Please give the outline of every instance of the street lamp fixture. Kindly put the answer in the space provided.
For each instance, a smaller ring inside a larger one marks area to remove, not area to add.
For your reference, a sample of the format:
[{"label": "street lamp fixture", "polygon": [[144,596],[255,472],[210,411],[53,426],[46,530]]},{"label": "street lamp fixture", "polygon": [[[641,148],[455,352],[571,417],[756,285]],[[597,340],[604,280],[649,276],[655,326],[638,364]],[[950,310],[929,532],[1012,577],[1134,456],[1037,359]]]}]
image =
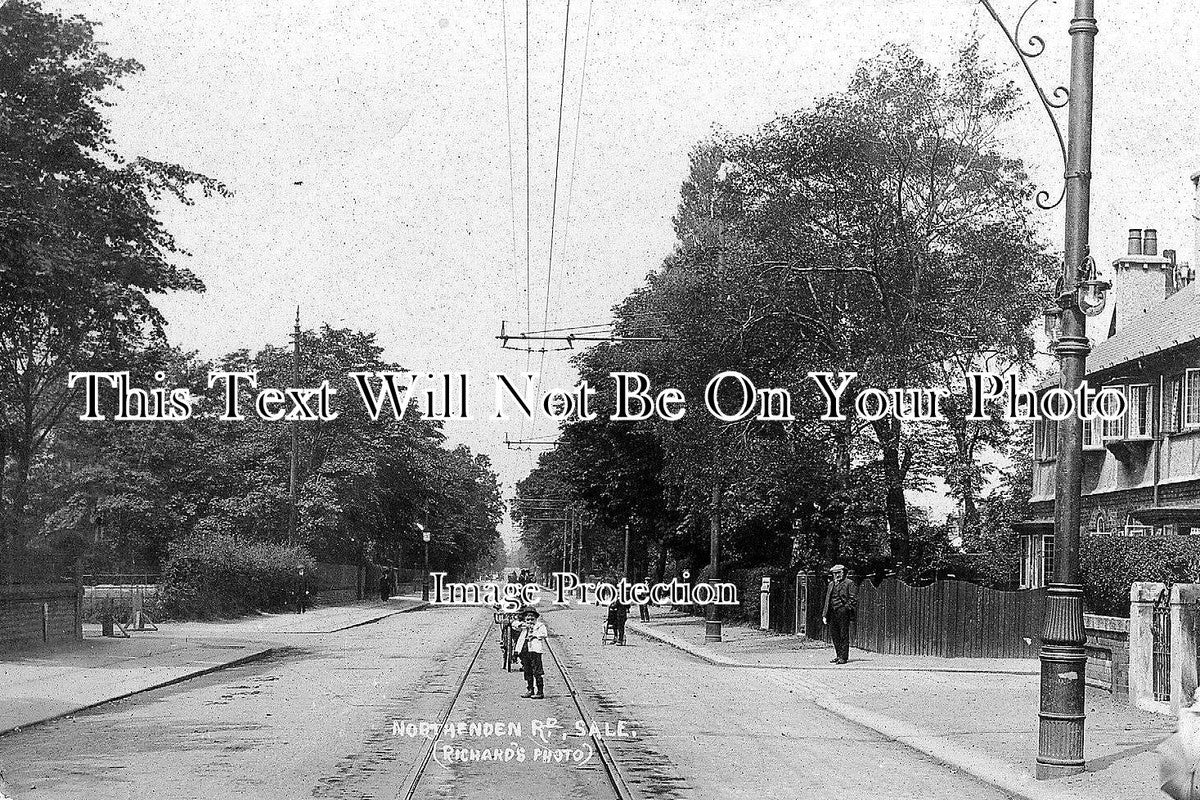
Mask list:
[{"label": "street lamp fixture", "polygon": [[1077,285],[1075,302],[1080,310],[1087,316],[1096,316],[1104,311],[1107,301],[1107,294],[1113,284],[1099,279],[1095,261],[1089,254],[1080,269],[1079,279]]},{"label": "street lamp fixture", "polygon": [[[1038,192],[1037,204],[1050,209],[1065,201],[1064,260],[1058,304],[1061,309],[1057,326],[1047,313],[1047,328],[1057,327],[1059,333],[1054,349],[1060,365],[1061,388],[1074,393],[1084,381],[1090,344],[1086,334],[1086,318],[1103,312],[1109,284],[1097,278],[1094,262],[1089,254],[1094,57],[1094,41],[1098,31],[1094,10],[1095,0],[1074,0],[1072,20],[1068,29],[1071,38],[1070,87],[1058,87],[1049,95],[1039,86],[1029,61],[1045,52],[1045,41],[1036,35],[1026,39],[1020,32],[1021,23],[1038,0],[1031,1],[1010,32],[989,0],[979,0],[1002,30],[1034,86],[1054,130],[1064,161],[1064,189],[1057,202],[1047,203],[1049,192]],[[1055,467],[1054,555],[1053,576],[1047,588],[1040,656],[1039,729],[1036,777],[1042,779],[1073,775],[1085,770],[1084,750],[1086,653],[1079,557],[1082,492],[1082,420],[1076,417],[1058,425],[1058,456]],[[1065,138],[1054,112],[1066,107],[1069,124]]]},{"label": "street lamp fixture", "polygon": [[429,543],[431,539],[431,532],[425,525],[420,522],[416,522],[415,525],[422,535],[423,544],[424,564],[422,583],[422,598],[424,602],[428,602],[429,598]]}]

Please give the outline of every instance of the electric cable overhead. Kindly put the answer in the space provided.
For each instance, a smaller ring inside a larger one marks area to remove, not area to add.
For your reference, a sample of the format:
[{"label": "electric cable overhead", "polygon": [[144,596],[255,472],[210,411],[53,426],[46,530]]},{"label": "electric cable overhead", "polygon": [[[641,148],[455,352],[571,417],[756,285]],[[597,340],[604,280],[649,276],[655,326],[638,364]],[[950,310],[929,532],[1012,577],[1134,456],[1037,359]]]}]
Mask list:
[{"label": "electric cable overhead", "polygon": [[513,270],[519,270],[519,253],[517,243],[517,237],[515,195],[515,178],[513,154],[513,144],[511,112],[510,73],[508,51],[507,16],[506,8],[507,0],[501,0],[503,59],[505,100],[508,167],[510,186],[510,215],[513,255]]},{"label": "electric cable overhead", "polygon": [[556,225],[557,200],[561,154],[562,128],[565,94],[565,79],[567,63],[571,0],[567,0],[564,24],[562,61],[560,79],[560,94],[558,110],[555,161],[553,180],[547,277],[544,305],[543,326],[548,325],[548,318],[553,274],[554,248]]},{"label": "electric cable overhead", "polygon": [[564,222],[563,241],[563,266],[564,278],[567,265],[565,253],[569,243],[569,227],[571,219],[571,211],[579,142],[581,135],[581,120],[586,81],[592,19],[594,0],[589,0],[581,74],[573,141],[573,150],[569,178],[566,210]]}]

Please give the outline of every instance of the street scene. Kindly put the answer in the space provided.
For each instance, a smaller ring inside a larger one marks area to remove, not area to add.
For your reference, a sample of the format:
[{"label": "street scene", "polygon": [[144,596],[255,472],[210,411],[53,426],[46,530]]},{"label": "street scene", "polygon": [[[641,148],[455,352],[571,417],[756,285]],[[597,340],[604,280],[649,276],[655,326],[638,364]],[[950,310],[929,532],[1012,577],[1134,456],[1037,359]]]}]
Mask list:
[{"label": "street scene", "polygon": [[1183,0],[938,0],[658,0],[618,5],[598,0],[151,2],[144,0],[0,0],[0,800],[36,798],[930,798],[1200,798],[1200,110],[1200,16]]}]

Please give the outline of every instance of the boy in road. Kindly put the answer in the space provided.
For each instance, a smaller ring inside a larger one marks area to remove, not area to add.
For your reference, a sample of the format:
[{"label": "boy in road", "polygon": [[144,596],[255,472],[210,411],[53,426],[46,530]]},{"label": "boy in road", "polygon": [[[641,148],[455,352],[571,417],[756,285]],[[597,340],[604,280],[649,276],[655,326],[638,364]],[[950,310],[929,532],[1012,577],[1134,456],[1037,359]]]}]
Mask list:
[{"label": "boy in road", "polygon": [[541,621],[539,612],[531,606],[526,606],[512,624],[513,629],[520,632],[514,649],[518,653],[527,685],[527,691],[523,696],[528,698],[543,699],[543,660],[544,644],[548,634],[547,626]]}]

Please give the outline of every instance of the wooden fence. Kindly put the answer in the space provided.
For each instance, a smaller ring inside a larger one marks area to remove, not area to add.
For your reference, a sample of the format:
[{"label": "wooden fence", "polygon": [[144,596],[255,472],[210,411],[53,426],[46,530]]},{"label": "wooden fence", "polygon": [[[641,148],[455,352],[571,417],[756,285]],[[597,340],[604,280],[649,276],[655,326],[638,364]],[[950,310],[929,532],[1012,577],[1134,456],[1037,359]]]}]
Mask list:
[{"label": "wooden fence", "polygon": [[[961,581],[947,580],[922,587],[913,587],[892,576],[877,584],[867,579],[858,584],[858,610],[850,639],[854,647],[886,654],[989,658],[1037,658],[1040,645],[1046,590],[1000,591]],[[809,638],[829,638],[820,621],[826,584],[824,577],[801,574],[788,594],[805,596],[798,609],[781,594],[779,604],[796,610],[776,626],[776,593],[772,593],[771,628],[783,632],[798,632],[797,627],[802,620]]]}]

